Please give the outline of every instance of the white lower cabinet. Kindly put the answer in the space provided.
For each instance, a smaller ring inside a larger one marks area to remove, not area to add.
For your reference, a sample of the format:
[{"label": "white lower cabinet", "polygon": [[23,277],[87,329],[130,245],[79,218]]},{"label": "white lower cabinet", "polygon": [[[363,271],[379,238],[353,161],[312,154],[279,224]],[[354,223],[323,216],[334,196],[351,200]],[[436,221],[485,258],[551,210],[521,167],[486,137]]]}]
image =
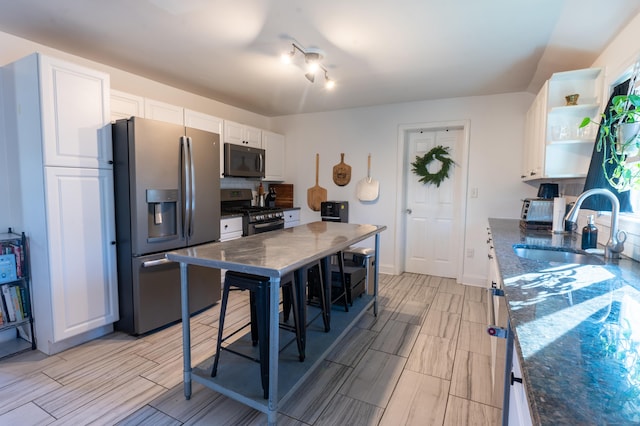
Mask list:
[{"label": "white lower cabinet", "polygon": [[514,378],[510,382],[511,384],[509,390],[509,403],[508,424],[511,426],[527,426],[532,425],[530,410],[526,394],[526,384],[522,379],[522,373],[514,342],[512,354],[512,365],[510,378]]},{"label": "white lower cabinet", "polygon": [[285,222],[284,224],[284,228],[290,228],[296,226],[300,224],[300,210],[298,209],[293,209],[289,210],[285,209],[284,212],[284,218]]},{"label": "white lower cabinet", "polygon": [[242,217],[237,217],[223,218],[220,222],[220,242],[228,241],[242,237]]},{"label": "white lower cabinet", "polygon": [[[220,222],[220,242],[222,242],[236,239],[241,238],[243,233],[242,228],[243,224],[242,217],[230,217],[228,218],[222,218]],[[221,282],[224,282],[225,274],[226,270],[222,269],[221,272]]]},{"label": "white lower cabinet", "polygon": [[[500,291],[503,287],[495,253],[491,232],[489,229],[487,242],[488,246],[489,270],[487,281],[488,292],[487,299],[487,323],[491,326],[506,328],[508,324],[506,317],[506,309],[501,307],[504,302],[504,297],[494,293],[495,290]],[[504,386],[500,379],[502,375],[498,374],[500,369],[499,365],[503,365],[505,346],[505,340],[501,338],[495,337],[491,339],[491,374],[492,384],[494,388]]]},{"label": "white lower cabinet", "polygon": [[[47,207],[47,222],[49,226],[48,247],[51,283],[51,294],[53,341],[60,341],[118,320],[118,299],[116,283],[117,275],[115,259],[116,249],[114,242],[115,227],[111,213],[113,209],[113,179],[111,170],[47,167],[45,173]],[[41,295],[35,294],[36,308]],[[93,210],[86,206],[97,206]]]}]

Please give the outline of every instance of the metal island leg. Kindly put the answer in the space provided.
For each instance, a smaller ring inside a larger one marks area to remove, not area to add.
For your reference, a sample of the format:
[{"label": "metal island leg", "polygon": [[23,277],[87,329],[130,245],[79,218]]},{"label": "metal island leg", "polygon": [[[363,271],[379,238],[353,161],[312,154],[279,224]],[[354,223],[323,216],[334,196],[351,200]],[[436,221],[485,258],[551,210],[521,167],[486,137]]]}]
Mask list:
[{"label": "metal island leg", "polygon": [[184,383],[184,394],[186,399],[189,400],[192,392],[191,381],[191,368],[190,333],[189,297],[188,286],[188,281],[187,264],[181,262],[180,265],[181,287],[181,300],[182,322],[183,341]]},{"label": "metal island leg", "polygon": [[373,304],[374,310],[374,316],[378,317],[377,316],[378,312],[378,288],[379,266],[379,242],[380,234],[376,232],[375,239],[375,251],[374,274],[374,295],[373,293],[374,300]]},{"label": "metal island leg", "polygon": [[270,277],[269,316],[270,314],[269,331],[269,392],[267,416],[268,425],[276,425],[278,402],[278,370],[279,348],[279,293],[281,277]]}]

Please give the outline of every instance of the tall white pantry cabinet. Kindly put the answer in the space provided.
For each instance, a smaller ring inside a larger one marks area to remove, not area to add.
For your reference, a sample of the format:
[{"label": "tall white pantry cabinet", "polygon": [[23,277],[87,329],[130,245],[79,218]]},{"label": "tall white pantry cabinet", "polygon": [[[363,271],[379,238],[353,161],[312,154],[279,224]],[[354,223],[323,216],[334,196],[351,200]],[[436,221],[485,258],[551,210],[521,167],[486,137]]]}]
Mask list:
[{"label": "tall white pantry cabinet", "polygon": [[2,75],[6,147],[9,159],[12,212],[16,230],[25,231],[30,243],[34,322],[36,342],[39,350],[51,354],[111,332],[118,315],[114,205],[108,75],[54,58],[36,53],[2,67]]}]

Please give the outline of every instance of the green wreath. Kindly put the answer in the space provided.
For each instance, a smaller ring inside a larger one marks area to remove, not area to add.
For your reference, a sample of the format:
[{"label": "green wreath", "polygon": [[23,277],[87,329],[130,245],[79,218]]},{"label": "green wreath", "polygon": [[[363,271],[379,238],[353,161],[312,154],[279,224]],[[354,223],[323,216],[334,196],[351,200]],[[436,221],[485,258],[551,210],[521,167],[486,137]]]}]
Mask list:
[{"label": "green wreath", "polygon": [[[438,187],[448,177],[450,168],[455,163],[451,158],[447,157],[449,154],[449,148],[438,145],[425,154],[423,157],[417,156],[415,162],[411,163],[413,172],[417,175],[422,177],[418,180],[425,184],[433,183]],[[427,168],[427,167],[435,158],[442,163],[441,169],[436,173],[430,173]]]}]

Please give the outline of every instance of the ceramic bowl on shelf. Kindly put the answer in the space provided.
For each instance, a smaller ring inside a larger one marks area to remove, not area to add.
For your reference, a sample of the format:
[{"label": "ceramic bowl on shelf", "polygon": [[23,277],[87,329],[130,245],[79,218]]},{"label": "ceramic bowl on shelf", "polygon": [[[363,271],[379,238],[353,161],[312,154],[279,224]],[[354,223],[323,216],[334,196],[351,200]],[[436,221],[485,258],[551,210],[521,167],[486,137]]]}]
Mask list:
[{"label": "ceramic bowl on shelf", "polygon": [[578,97],[579,99],[579,94],[573,94],[565,96],[566,104],[568,106],[577,105]]}]

